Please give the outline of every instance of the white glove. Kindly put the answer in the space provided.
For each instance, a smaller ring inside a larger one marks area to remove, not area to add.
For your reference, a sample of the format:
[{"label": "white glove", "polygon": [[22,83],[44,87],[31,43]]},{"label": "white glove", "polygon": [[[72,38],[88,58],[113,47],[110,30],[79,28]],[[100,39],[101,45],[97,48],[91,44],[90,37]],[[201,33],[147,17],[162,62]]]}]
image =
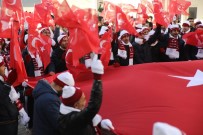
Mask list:
[{"label": "white glove", "polygon": [[91,61],[91,59],[87,59],[86,58],[85,63],[86,68],[90,68],[91,66],[92,59]]},{"label": "white glove", "polygon": [[92,121],[94,127],[95,127],[100,123],[102,119],[101,115],[97,114],[96,114]]},{"label": "white glove", "polygon": [[118,49],[118,54],[117,55],[124,59],[128,58],[127,57],[127,52],[124,50],[122,50]]},{"label": "white glove", "polygon": [[114,130],[114,128],[111,121],[109,119],[105,119],[101,121],[101,127],[108,130]]},{"label": "white glove", "polygon": [[29,122],[30,118],[29,117],[25,111],[23,107],[19,112],[20,116],[19,122],[21,125],[25,125]]},{"label": "white glove", "polygon": [[101,60],[98,60],[98,54],[95,54],[92,61],[91,66],[91,70],[93,73],[100,74],[104,74],[104,68],[102,63]]},{"label": "white glove", "polygon": [[22,84],[23,87],[27,87],[28,85],[27,86],[27,81],[23,81]]},{"label": "white glove", "polygon": [[20,97],[20,94],[16,92],[16,91],[13,86],[11,86],[11,90],[9,94],[9,97],[13,103],[14,102]]}]

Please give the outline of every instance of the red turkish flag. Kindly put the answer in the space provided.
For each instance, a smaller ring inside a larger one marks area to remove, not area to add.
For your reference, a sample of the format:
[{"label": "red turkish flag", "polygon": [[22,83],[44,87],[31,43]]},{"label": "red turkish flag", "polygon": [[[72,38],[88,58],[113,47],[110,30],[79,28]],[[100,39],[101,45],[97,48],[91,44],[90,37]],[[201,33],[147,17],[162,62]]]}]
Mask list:
[{"label": "red turkish flag", "polygon": [[191,32],[184,34],[182,38],[183,38],[186,43],[187,44],[199,47],[203,47],[203,31],[198,29],[194,32]]},{"label": "red turkish flag", "polygon": [[169,23],[170,25],[170,20],[168,16],[168,13],[163,10],[163,7],[161,2],[157,0],[155,0],[151,3],[153,3],[154,9],[154,13],[155,21],[160,24],[166,27],[168,27]]},{"label": "red turkish flag", "polygon": [[2,5],[1,9],[0,24],[0,37],[7,38],[11,38],[11,29],[10,24],[12,23],[9,23],[11,18],[11,17],[15,20],[19,20],[17,21],[21,22],[21,18],[23,13],[22,3],[21,0],[2,0],[1,7]]},{"label": "red turkish flag", "polygon": [[105,21],[111,22],[115,23],[116,19],[116,5],[115,5],[109,2],[105,1],[104,2],[104,7],[102,12],[101,15]]},{"label": "red turkish flag", "polygon": [[47,36],[45,36],[41,34],[41,35],[38,36],[38,39],[40,40],[36,40],[35,44],[36,46],[36,48],[39,54],[43,64],[45,70],[46,68],[50,62],[51,50],[51,38]]},{"label": "red turkish flag", "polygon": [[109,30],[109,31],[103,34],[100,40],[100,46],[102,50],[101,51],[101,55],[100,60],[101,60],[104,67],[105,68],[107,68],[110,60],[111,52],[111,46],[112,34],[112,30]]},{"label": "red turkish flag", "polygon": [[147,9],[146,6],[142,4],[138,4],[138,6],[136,18],[136,23],[141,23],[141,24],[145,23],[148,18],[147,11],[146,13]]},{"label": "red turkish flag", "polygon": [[[202,135],[203,133],[202,127],[203,123],[203,74],[203,61],[198,61],[176,62],[143,64],[118,68],[110,67],[106,69],[102,78],[103,88],[103,96],[102,105],[99,113],[104,118],[109,118],[112,122],[115,128],[120,134],[127,135],[151,135],[154,122],[165,122],[175,126],[186,132],[187,135]],[[76,82],[76,86],[79,86],[85,93],[89,100],[90,93],[92,86],[92,78],[90,77],[88,81]]]},{"label": "red turkish flag", "polygon": [[27,77],[27,75],[24,64],[23,59],[22,57],[20,48],[18,38],[18,32],[19,26],[18,22],[13,22],[12,25],[12,35],[10,45],[10,67],[14,69],[16,69],[17,75],[17,79],[13,85],[14,86],[20,85]]},{"label": "red turkish flag", "polygon": [[181,15],[179,14],[188,15],[189,15],[186,10],[188,9],[191,4],[191,2],[190,1],[182,0],[172,0],[171,2],[170,0],[169,9],[170,14],[176,15],[175,14]]},{"label": "red turkish flag", "polygon": [[60,7],[58,8],[58,12],[56,16],[55,21],[57,24],[62,26],[68,28],[70,35],[69,41],[69,45],[72,50],[73,65],[75,66],[79,64],[79,59],[85,55],[91,52],[93,52],[98,53],[99,45],[99,39],[97,27],[97,18],[95,13],[96,13],[94,9],[82,9],[78,8],[74,5],[71,9],[66,1],[64,0]]},{"label": "red turkish flag", "polygon": [[146,13],[148,14],[152,14],[153,12],[153,4],[147,0],[141,0],[141,4],[145,6],[146,8]]},{"label": "red turkish flag", "polygon": [[42,4],[46,7],[48,7],[46,8],[54,14],[55,14],[57,13],[57,9],[59,5],[59,4],[58,0],[42,0]]},{"label": "red turkish flag", "polygon": [[133,35],[137,35],[138,34],[135,29],[130,23],[127,19],[126,15],[124,14],[120,7],[116,6],[116,30],[117,32],[121,30],[125,30],[129,32],[129,33]]},{"label": "red turkish flag", "polygon": [[44,26],[54,26],[54,21],[51,16],[50,11],[42,4],[39,4],[35,5],[34,15],[34,19],[35,21],[40,23]]}]

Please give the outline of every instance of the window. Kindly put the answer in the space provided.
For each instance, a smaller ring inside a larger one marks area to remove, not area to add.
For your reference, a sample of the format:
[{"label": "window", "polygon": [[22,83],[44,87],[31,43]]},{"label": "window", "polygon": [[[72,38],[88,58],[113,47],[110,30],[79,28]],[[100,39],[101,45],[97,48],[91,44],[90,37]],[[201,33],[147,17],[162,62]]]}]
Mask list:
[{"label": "window", "polygon": [[189,7],[189,16],[190,18],[194,18],[194,20],[197,16],[197,7]]}]

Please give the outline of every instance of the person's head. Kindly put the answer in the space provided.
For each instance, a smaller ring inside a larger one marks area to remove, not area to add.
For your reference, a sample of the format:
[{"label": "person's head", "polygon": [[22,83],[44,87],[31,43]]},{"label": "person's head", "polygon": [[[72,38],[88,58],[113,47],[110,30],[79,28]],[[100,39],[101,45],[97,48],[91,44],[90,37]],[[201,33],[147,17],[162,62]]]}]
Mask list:
[{"label": "person's head", "polygon": [[175,37],[173,38],[178,38],[178,36],[180,32],[180,30],[179,25],[175,24],[174,24],[170,26],[170,32],[171,36]]},{"label": "person's head", "polygon": [[203,30],[203,24],[200,24],[196,26],[196,29],[201,30]]},{"label": "person's head", "polygon": [[40,33],[41,34],[45,36],[46,36],[50,37],[51,33],[49,29],[50,28],[44,27],[46,28],[43,28],[39,31]]},{"label": "person's head", "polygon": [[[63,89],[61,100],[62,100],[62,104],[65,106],[71,107],[79,110],[83,110],[85,107],[86,103],[86,99],[85,95],[83,91],[76,87],[68,86],[64,86]],[[63,115],[63,110],[62,108],[64,107],[62,107],[61,106],[60,111]]]},{"label": "person's head", "polygon": [[6,68],[4,63],[4,59],[1,55],[0,57],[0,76],[5,76],[5,70]]},{"label": "person's head", "polygon": [[186,20],[190,22],[190,26],[194,27],[194,18],[190,17]]},{"label": "person's head", "polygon": [[201,25],[202,23],[200,20],[196,20],[194,25],[195,27],[196,29],[200,23]]},{"label": "person's head", "polygon": [[75,84],[74,78],[73,77],[71,73],[67,71],[65,72],[63,72],[58,75],[57,76],[53,81],[51,84],[51,85],[56,91],[61,92],[62,92],[62,88],[67,85],[70,86],[74,86]]},{"label": "person's head", "polygon": [[152,22],[153,21],[153,17],[152,16],[148,16],[147,22]]},{"label": "person's head", "polygon": [[126,44],[128,44],[130,41],[130,35],[126,30],[122,30],[120,33],[119,39],[121,40]]},{"label": "person's head", "polygon": [[190,22],[189,21],[185,21],[182,25],[182,29],[184,33],[185,32],[189,30],[190,28]]},{"label": "person's head", "polygon": [[60,35],[57,39],[58,42],[61,48],[65,50],[67,49],[69,38],[67,35]]}]

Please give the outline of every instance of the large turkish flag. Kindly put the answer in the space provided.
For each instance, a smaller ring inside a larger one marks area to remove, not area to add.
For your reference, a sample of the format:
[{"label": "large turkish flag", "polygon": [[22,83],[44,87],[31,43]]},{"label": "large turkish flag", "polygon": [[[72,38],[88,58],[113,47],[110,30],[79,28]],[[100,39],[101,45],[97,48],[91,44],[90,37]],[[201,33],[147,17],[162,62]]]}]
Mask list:
[{"label": "large turkish flag", "polygon": [[[124,135],[151,135],[152,133],[153,123],[159,121],[168,123],[177,127],[184,131],[189,135],[203,135],[203,128],[202,130],[203,121],[203,61],[190,61],[186,62],[162,63],[143,64],[125,67],[111,68],[107,69],[103,77],[103,100],[100,113],[103,117],[111,119],[117,131]],[[90,92],[93,80],[89,78],[89,80],[77,82],[75,86],[80,86],[83,91],[85,91],[86,95],[89,99]]]}]

